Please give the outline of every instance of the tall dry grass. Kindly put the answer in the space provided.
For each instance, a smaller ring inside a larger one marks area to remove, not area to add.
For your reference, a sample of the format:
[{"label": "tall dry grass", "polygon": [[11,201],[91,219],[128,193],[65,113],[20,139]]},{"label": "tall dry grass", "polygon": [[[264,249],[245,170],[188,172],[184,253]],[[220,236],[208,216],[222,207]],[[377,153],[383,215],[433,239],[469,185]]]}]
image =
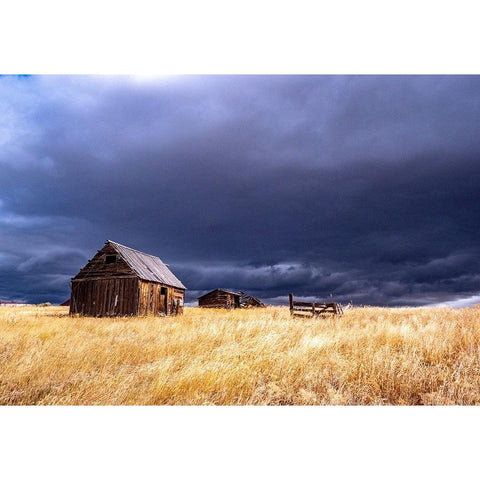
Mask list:
[{"label": "tall dry grass", "polygon": [[110,405],[114,404],[251,405],[322,405],[327,404],[360,405],[384,404],[409,405],[480,404],[480,309],[411,309],[355,308],[340,318],[299,320],[290,318],[288,309],[283,307],[228,311],[187,308],[183,316],[164,318],[151,317],[119,319],[69,318],[65,307],[0,307],[0,405],[30,404]]}]

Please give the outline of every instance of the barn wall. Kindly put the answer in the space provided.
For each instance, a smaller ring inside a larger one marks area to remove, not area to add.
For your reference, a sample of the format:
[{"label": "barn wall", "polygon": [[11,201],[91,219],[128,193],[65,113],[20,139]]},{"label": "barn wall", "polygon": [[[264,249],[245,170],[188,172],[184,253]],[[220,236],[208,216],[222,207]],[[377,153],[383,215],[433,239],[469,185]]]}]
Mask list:
[{"label": "barn wall", "polygon": [[171,307],[173,312],[177,314],[183,314],[184,304],[185,291],[177,288],[172,288],[171,291],[172,296],[171,301],[172,299]]},{"label": "barn wall", "polygon": [[111,316],[134,315],[138,314],[138,299],[139,295],[138,280],[136,277],[116,278],[103,278],[79,280],[72,280],[71,288],[72,286],[70,309],[70,314],[79,314],[89,316]]},{"label": "barn wall", "polygon": [[[139,315],[147,315],[151,314],[156,315],[163,314],[167,315],[174,314],[183,314],[184,292],[183,290],[152,282],[139,280]],[[162,295],[162,288],[166,290],[166,295]]]},{"label": "barn wall", "polygon": [[165,295],[161,295],[162,287],[166,288],[165,286],[155,283],[139,280],[138,285],[139,283],[139,315],[146,315],[150,314],[157,315],[162,313],[167,315],[168,287]]},{"label": "barn wall", "polygon": [[[136,277],[128,278],[117,278],[73,280],[72,284],[70,314],[78,314],[98,317],[111,316],[175,314],[183,314],[184,291],[179,289],[141,280]],[[167,288],[167,295],[161,295],[162,287]]]}]

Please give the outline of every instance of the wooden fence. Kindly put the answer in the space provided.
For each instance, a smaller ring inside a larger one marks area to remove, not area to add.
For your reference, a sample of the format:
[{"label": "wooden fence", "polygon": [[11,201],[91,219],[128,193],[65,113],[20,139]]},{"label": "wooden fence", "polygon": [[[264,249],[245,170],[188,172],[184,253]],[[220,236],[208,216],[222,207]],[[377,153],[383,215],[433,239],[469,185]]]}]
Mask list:
[{"label": "wooden fence", "polygon": [[290,312],[292,316],[305,317],[315,317],[315,316],[331,314],[336,315],[343,315],[343,308],[341,304],[335,302],[323,303],[308,302],[294,301],[292,292],[291,294],[290,292],[289,297]]}]

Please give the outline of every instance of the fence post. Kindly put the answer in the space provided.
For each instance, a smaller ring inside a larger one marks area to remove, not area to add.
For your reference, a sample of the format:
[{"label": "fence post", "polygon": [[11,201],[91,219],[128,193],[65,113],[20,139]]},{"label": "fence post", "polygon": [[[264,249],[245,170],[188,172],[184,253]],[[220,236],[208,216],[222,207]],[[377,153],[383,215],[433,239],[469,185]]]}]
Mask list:
[{"label": "fence post", "polygon": [[293,293],[289,293],[289,300],[290,314],[293,315]]},{"label": "fence post", "polygon": [[312,302],[312,317],[316,316],[315,315],[315,304],[316,303]]}]

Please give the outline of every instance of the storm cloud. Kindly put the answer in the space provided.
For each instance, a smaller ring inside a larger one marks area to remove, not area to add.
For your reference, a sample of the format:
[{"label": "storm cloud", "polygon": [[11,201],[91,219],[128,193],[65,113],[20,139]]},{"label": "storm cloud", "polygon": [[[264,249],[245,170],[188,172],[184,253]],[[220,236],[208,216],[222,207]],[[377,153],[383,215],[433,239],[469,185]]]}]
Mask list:
[{"label": "storm cloud", "polygon": [[187,301],[217,287],[245,290],[272,304],[285,303],[290,291],[306,299],[326,299],[332,294],[340,301],[379,305],[418,305],[478,299],[480,280],[480,192],[480,76],[188,76],[147,79],[131,77],[61,76],[5,77],[0,77],[0,154],[1,178],[0,203],[0,299],[61,302],[69,297],[69,281],[108,238],[161,257],[188,288]]}]

